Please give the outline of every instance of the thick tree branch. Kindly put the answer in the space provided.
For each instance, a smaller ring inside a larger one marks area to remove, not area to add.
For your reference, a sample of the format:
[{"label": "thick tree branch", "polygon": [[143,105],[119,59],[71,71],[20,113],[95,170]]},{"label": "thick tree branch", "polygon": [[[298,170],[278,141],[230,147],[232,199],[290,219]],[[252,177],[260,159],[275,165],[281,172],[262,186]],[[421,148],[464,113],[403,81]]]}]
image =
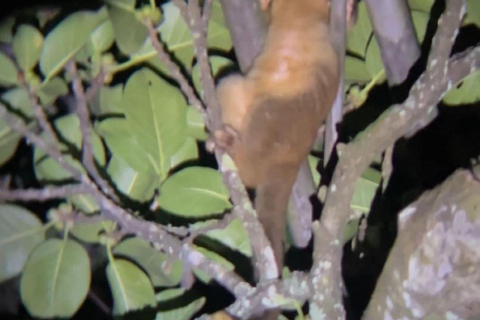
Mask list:
[{"label": "thick tree branch", "polygon": [[480,252],[477,247],[480,240],[480,203],[478,195],[480,191],[480,184],[468,170],[459,170],[439,186],[425,193],[416,201],[403,210],[399,215],[399,229],[397,238],[377,283],[375,291],[363,318],[367,320],[379,320],[389,318],[408,318],[467,319],[477,317],[480,313],[480,306],[478,302],[480,298]]},{"label": "thick tree branch", "polygon": [[325,128],[324,166],[327,164],[333,151],[333,149],[338,138],[337,125],[342,120],[343,116],[344,74],[344,64],[346,48],[346,36],[347,14],[347,2],[353,0],[334,0],[332,3],[330,15],[330,35],[339,60],[340,80],[335,101],[331,111],[326,121]]},{"label": "thick tree branch", "polygon": [[255,58],[259,53],[263,47],[267,31],[267,24],[258,0],[220,0],[228,29],[230,30],[230,34],[234,45],[234,49],[242,72],[246,72],[251,66]]},{"label": "thick tree branch", "polygon": [[[393,106],[351,143],[346,146],[338,145],[339,161],[334,173],[320,223],[324,230],[322,237],[327,237],[325,241],[315,241],[313,276],[313,284],[315,288],[314,306],[320,310],[328,309],[329,305],[325,303],[324,297],[332,297],[333,301],[341,301],[342,296],[341,283],[340,264],[342,253],[341,241],[349,213],[350,202],[354,193],[356,181],[376,156],[392,145],[395,141],[408,133],[412,133],[426,126],[435,116],[436,106],[445,93],[452,85],[448,57],[465,9],[465,0],[448,0],[446,10],[439,23],[439,27],[434,39],[427,69],[414,85],[407,100],[401,105]],[[326,313],[329,318],[341,319],[345,315],[341,306],[330,313]],[[480,50],[473,50],[471,55],[462,58],[476,61],[475,65],[478,69]],[[321,279],[328,279],[328,283],[323,283]],[[466,72],[461,76],[465,76],[470,72]]]},{"label": "thick tree branch", "polygon": [[410,68],[420,56],[420,47],[417,40],[414,27],[411,19],[409,9],[406,0],[392,0],[388,1],[378,0],[366,0],[366,5],[375,36],[379,46],[388,81],[390,85],[396,85],[401,83],[407,78]]}]

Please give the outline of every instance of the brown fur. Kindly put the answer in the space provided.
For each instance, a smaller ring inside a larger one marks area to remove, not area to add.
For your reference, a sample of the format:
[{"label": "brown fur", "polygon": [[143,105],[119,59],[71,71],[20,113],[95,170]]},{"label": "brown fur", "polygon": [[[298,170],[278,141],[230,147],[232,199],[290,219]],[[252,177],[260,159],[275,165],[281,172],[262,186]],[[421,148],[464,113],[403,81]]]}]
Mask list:
[{"label": "brown fur", "polygon": [[331,44],[328,28],[329,11],[330,5],[328,0],[271,0],[260,0],[262,7],[268,10],[270,25],[264,49],[254,62],[253,66],[245,76],[235,75],[223,79],[218,87],[217,92],[222,110],[222,121],[227,128],[215,133],[216,144],[224,148],[233,158],[238,168],[240,176],[246,186],[256,188],[255,206],[260,220],[273,247],[276,261],[280,269],[283,265],[283,248],[288,200],[301,163],[309,153],[319,128],[329,112],[332,105],[338,88],[339,74],[338,58]]}]

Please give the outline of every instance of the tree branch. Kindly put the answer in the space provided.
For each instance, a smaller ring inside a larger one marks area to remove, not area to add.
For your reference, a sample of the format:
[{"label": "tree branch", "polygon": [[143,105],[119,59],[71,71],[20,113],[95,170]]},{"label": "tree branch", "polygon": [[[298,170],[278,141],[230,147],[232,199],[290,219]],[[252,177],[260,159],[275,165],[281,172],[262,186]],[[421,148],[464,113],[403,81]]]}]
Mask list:
[{"label": "tree branch", "polygon": [[116,201],[118,201],[118,198],[115,192],[105,179],[104,180],[98,171],[96,166],[93,152],[92,139],[92,135],[93,129],[91,124],[90,115],[87,104],[87,98],[80,78],[78,74],[75,62],[72,60],[67,65],[67,70],[72,78],[73,87],[76,103],[76,110],[79,121],[80,129],[82,136],[82,163],[92,178],[100,187],[104,193]]},{"label": "tree branch", "polygon": [[156,51],[159,58],[166,66],[170,72],[172,77],[179,85],[181,90],[185,94],[190,105],[191,105],[198,110],[207,123],[207,116],[202,102],[198,98],[195,93],[194,90],[186,78],[182,73],[179,67],[170,57],[167,53],[164,44],[158,39],[158,32],[155,28],[152,22],[148,20],[144,22],[147,27],[152,44]]},{"label": "tree branch", "polygon": [[[349,213],[350,202],[354,193],[356,181],[377,155],[393,144],[398,139],[408,133],[416,132],[432,121],[436,114],[436,106],[445,93],[452,86],[448,57],[465,8],[465,0],[448,0],[446,10],[439,23],[439,27],[434,39],[427,69],[414,85],[407,100],[401,105],[395,105],[385,112],[376,122],[371,125],[351,143],[346,146],[338,145],[339,161],[334,173],[321,219],[322,232],[316,232],[316,237],[327,237],[322,241],[315,241],[314,256],[314,265],[312,271],[312,280],[315,288],[314,305],[320,310],[328,309],[324,297],[332,297],[334,301],[341,301],[342,297],[340,266],[342,251],[341,241]],[[328,318],[334,318],[339,319],[344,317],[343,307],[339,307],[327,314]],[[476,60],[478,69],[478,56],[480,51],[473,50],[471,59]],[[328,286],[321,281],[328,278]],[[467,71],[462,76],[467,76]]]},{"label": "tree branch", "polygon": [[58,187],[45,187],[41,189],[8,190],[4,189],[0,190],[0,199],[7,201],[45,201],[55,199],[66,198],[74,195],[90,193],[87,187],[83,185],[76,185],[72,184]]},{"label": "tree branch", "polygon": [[420,56],[420,48],[417,39],[406,0],[393,0],[389,1],[377,0],[366,0],[366,5],[375,36],[379,46],[383,63],[385,67],[387,78],[390,85],[396,85],[401,83],[407,78],[410,68]]}]

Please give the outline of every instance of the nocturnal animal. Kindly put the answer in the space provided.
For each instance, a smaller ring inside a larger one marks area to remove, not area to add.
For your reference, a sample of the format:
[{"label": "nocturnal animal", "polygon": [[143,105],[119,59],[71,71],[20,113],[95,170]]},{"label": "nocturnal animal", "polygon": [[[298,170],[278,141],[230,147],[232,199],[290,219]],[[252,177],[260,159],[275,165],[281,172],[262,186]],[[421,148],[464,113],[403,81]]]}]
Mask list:
[{"label": "nocturnal animal", "polygon": [[286,224],[286,212],[290,194],[301,164],[306,158],[316,137],[318,130],[329,113],[335,98],[339,83],[339,60],[329,35],[329,22],[330,0],[260,0],[261,8],[266,11],[269,23],[269,27],[264,47],[255,60],[250,70],[244,75],[232,75],[222,79],[217,87],[217,95],[220,104],[223,124],[222,129],[215,131],[212,138],[214,147],[224,149],[233,159],[238,169],[239,175],[246,187],[255,188],[256,194],[254,204],[260,221],[272,245],[277,266],[282,268],[284,252],[283,244]]}]

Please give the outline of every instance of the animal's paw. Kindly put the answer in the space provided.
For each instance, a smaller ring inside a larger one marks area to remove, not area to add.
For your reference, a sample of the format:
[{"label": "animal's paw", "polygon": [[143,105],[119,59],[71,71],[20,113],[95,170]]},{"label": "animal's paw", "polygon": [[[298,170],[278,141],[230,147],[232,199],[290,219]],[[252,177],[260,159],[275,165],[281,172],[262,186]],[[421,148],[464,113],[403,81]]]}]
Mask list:
[{"label": "animal's paw", "polygon": [[213,152],[216,149],[220,149],[227,152],[232,149],[236,140],[239,139],[239,133],[232,127],[228,125],[224,125],[221,129],[217,130],[207,139],[206,144],[206,148],[209,152]]}]

